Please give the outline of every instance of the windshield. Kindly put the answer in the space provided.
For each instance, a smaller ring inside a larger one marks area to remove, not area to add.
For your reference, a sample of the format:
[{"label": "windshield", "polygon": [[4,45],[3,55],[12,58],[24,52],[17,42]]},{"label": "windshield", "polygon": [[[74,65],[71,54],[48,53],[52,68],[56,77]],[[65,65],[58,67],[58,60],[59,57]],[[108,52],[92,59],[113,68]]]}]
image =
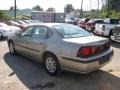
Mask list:
[{"label": "windshield", "polygon": [[79,37],[90,36],[91,34],[83,29],[77,26],[73,25],[65,24],[61,24],[63,25],[57,25],[53,27],[57,30],[58,34],[59,33],[65,38],[75,38]]}]

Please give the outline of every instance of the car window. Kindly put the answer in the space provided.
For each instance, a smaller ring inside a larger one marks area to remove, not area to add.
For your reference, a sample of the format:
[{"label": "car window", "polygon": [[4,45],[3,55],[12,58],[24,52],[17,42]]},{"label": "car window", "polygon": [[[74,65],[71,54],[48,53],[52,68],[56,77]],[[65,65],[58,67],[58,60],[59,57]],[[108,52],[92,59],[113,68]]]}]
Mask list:
[{"label": "car window", "polygon": [[34,28],[32,35],[33,38],[37,38],[44,39],[46,38],[47,28],[46,27],[42,27],[38,26]]},{"label": "car window", "polygon": [[28,27],[22,34],[22,36],[31,36],[33,28],[32,26],[30,27]]},{"label": "car window", "polygon": [[110,19],[110,24],[118,24],[119,22],[119,20],[117,19]]},{"label": "car window", "polygon": [[96,20],[95,23],[102,23],[100,24],[104,23],[103,20]]},{"label": "car window", "polygon": [[48,29],[47,34],[47,38],[50,38],[53,34],[52,30]]},{"label": "car window", "polygon": [[74,38],[87,36],[92,35],[90,33],[79,27],[74,25],[64,24],[60,25],[57,25],[52,28],[55,28],[56,31],[65,38]]}]

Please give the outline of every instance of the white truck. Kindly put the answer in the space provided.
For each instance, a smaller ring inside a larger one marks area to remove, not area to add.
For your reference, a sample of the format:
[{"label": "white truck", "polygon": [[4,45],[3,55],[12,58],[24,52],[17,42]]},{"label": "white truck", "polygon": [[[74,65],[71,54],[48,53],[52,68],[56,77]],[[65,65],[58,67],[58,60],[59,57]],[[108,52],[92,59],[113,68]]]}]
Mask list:
[{"label": "white truck", "polygon": [[117,24],[119,23],[119,19],[115,19],[107,18],[105,20],[104,18],[104,23],[102,24],[96,24],[95,26],[95,30],[93,31],[95,35],[96,34],[102,36],[108,36],[108,37],[112,35],[112,31]]},{"label": "white truck", "polygon": [[65,21],[65,13],[49,12],[37,11],[32,11],[32,19],[34,20],[38,20],[42,22],[49,23],[55,22],[58,23],[64,23]]},{"label": "white truck", "polygon": [[110,39],[112,42],[116,42],[120,43],[120,24],[118,25],[116,25],[113,30],[112,33],[111,37],[110,35]]}]

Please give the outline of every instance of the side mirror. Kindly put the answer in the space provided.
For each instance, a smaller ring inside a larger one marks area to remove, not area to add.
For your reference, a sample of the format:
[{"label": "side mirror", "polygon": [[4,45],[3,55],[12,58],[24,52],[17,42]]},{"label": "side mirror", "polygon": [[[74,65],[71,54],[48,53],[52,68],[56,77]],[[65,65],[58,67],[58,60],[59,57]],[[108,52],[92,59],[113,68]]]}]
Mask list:
[{"label": "side mirror", "polygon": [[21,36],[28,36],[30,35],[26,33],[22,33]]}]

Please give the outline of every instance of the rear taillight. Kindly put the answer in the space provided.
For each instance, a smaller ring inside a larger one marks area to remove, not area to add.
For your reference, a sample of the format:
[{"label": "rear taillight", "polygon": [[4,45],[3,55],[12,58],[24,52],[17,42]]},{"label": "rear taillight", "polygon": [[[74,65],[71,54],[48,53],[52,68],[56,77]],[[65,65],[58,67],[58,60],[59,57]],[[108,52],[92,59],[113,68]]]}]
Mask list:
[{"label": "rear taillight", "polygon": [[105,25],[103,25],[102,28],[103,31],[105,31]]},{"label": "rear taillight", "polygon": [[78,50],[77,57],[86,57],[90,56],[97,53],[95,52],[97,51],[96,48],[92,47],[85,46],[83,47]]},{"label": "rear taillight", "polygon": [[106,45],[106,48],[110,48],[110,42],[109,41]]},{"label": "rear taillight", "polygon": [[81,54],[84,58],[84,56],[89,56],[90,55],[90,51],[91,51],[89,47],[83,47],[81,50]]},{"label": "rear taillight", "polygon": [[77,53],[77,57],[83,57],[83,58],[91,56],[102,52],[103,51],[108,50],[110,47],[110,43],[109,42],[102,45],[98,46],[84,46],[79,49]]},{"label": "rear taillight", "polygon": [[91,53],[92,55],[96,54],[97,50],[96,48],[91,48]]}]

